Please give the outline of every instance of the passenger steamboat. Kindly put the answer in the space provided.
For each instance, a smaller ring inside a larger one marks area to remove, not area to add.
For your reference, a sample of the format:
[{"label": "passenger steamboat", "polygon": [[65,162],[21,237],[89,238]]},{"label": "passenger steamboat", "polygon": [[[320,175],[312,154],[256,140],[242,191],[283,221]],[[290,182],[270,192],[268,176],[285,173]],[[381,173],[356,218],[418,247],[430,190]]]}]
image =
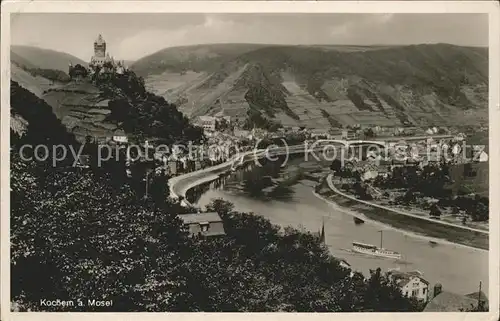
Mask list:
[{"label": "passenger steamboat", "polygon": [[374,256],[381,257],[397,259],[401,259],[401,254],[397,252],[385,249],[382,246],[382,231],[378,231],[381,233],[381,242],[380,247],[371,244],[367,244],[359,242],[353,242],[352,245],[353,243],[352,251],[358,253]]}]

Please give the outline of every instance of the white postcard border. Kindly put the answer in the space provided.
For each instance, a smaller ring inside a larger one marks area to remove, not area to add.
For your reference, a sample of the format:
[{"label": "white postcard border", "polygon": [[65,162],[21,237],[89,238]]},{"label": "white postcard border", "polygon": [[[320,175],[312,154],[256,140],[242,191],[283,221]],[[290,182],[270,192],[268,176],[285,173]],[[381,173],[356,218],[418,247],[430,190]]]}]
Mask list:
[{"label": "white postcard border", "polygon": [[144,13],[282,13],[489,13],[489,89],[490,201],[489,301],[490,313],[334,313],[336,318],[348,320],[381,320],[385,321],[401,319],[412,320],[437,317],[441,320],[499,320],[499,268],[500,258],[499,254],[500,202],[500,166],[495,166],[500,160],[500,149],[494,144],[500,140],[500,114],[499,93],[500,89],[499,46],[499,4],[495,1],[339,1],[329,2],[303,1],[151,1],[3,1],[1,15],[1,99],[1,214],[1,320],[67,320],[124,319],[163,320],[167,318],[173,320],[232,320],[236,318],[241,321],[259,318],[270,320],[301,320],[305,319],[330,320],[334,316],[330,313],[159,313],[16,313],[10,312],[10,261],[9,238],[10,214],[9,177],[9,143],[10,116],[9,112],[10,96],[10,13],[42,12],[107,13],[139,12]]}]

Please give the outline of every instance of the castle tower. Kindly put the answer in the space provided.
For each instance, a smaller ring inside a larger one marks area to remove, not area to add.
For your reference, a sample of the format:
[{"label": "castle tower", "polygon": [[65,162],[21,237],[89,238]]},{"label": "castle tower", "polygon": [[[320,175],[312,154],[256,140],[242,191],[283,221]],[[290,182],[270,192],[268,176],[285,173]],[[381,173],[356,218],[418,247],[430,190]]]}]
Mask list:
[{"label": "castle tower", "polygon": [[91,58],[90,64],[88,64],[92,67],[90,68],[101,67],[107,62],[114,64],[112,59],[109,54],[109,51],[107,54],[106,49],[106,43],[103,38],[101,34],[99,34],[98,38],[95,40],[94,45],[94,54]]},{"label": "castle tower", "polygon": [[99,35],[95,42],[94,43],[94,56],[104,58],[106,53],[106,43],[102,37],[102,36],[100,33]]}]

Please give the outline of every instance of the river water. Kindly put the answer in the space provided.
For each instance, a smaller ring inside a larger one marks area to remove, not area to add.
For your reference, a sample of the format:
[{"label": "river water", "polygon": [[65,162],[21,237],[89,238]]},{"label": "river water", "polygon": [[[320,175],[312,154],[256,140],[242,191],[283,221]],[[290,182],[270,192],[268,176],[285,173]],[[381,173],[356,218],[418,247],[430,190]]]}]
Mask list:
[{"label": "river water", "polygon": [[[418,270],[423,273],[424,278],[430,282],[431,286],[438,282],[442,284],[444,290],[461,294],[465,294],[477,291],[481,280],[483,291],[488,292],[488,252],[451,244],[440,244],[432,246],[427,240],[405,234],[400,231],[374,223],[355,224],[352,216],[331,206],[313,194],[315,182],[308,179],[301,179],[290,185],[286,199],[263,199],[250,194],[242,186],[244,181],[264,174],[261,168],[251,166],[240,173],[235,173],[198,189],[195,201],[202,208],[214,198],[222,198],[233,203],[237,211],[251,212],[266,217],[273,223],[282,227],[291,226],[305,231],[318,232],[324,221],[326,242],[333,256],[345,259],[356,270],[368,275],[370,270],[379,267],[384,271],[394,267],[404,271]],[[353,241],[380,245],[380,230],[383,230],[383,247],[401,253],[403,258],[399,260],[370,257],[350,252]],[[296,169],[304,164],[303,158],[290,161],[286,167]],[[288,170],[278,172],[267,173],[274,177],[283,176]],[[316,163],[324,169],[326,164]]]}]

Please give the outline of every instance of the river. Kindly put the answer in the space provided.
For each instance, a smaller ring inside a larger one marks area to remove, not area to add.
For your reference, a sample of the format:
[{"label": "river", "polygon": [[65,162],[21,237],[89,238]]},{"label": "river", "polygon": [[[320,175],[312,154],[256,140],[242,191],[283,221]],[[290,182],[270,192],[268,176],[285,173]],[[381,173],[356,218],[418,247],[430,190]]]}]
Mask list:
[{"label": "river", "polygon": [[[431,286],[438,282],[442,284],[444,290],[461,294],[465,294],[477,291],[481,280],[483,290],[488,294],[488,252],[451,244],[440,244],[433,246],[427,241],[375,223],[355,224],[352,216],[335,209],[330,205],[316,197],[313,193],[315,182],[307,179],[301,179],[288,186],[289,191],[285,199],[262,199],[249,194],[242,186],[246,178],[263,175],[262,168],[251,166],[240,173],[234,173],[213,183],[198,188],[195,199],[196,204],[203,207],[215,198],[222,198],[233,203],[236,210],[253,213],[266,217],[273,223],[282,227],[291,226],[305,231],[318,232],[324,222],[326,243],[332,255],[339,258],[343,258],[356,270],[368,275],[370,270],[379,267],[384,271],[394,267],[404,271],[418,270],[423,273],[424,278],[430,282]],[[390,259],[375,258],[349,252],[353,241],[380,245],[380,230],[383,230],[383,247],[402,253],[403,259],[398,261]],[[296,169],[304,164],[303,158],[290,161],[286,167]],[[269,174],[274,177],[281,176],[290,171],[286,170]],[[324,162],[321,167],[325,167]]]}]

